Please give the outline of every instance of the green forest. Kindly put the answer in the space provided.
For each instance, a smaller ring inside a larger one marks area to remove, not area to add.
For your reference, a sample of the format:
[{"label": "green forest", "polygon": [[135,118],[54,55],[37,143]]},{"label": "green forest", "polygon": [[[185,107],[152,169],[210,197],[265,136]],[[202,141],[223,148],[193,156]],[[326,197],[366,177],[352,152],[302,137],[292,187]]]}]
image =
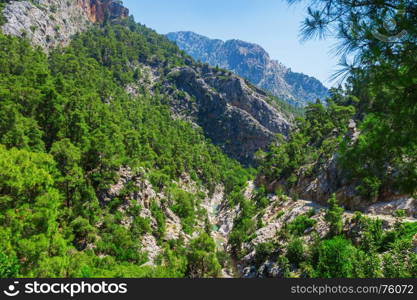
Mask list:
[{"label": "green forest", "polygon": [[[166,244],[165,268],[152,269],[139,266],[147,261],[138,248],[140,236],[150,230],[145,220],[137,218],[134,223],[138,230],[128,230],[120,224],[120,216],[114,212],[123,199],[104,208],[99,202],[97,193],[116,180],[116,172],[121,165],[128,166],[135,170],[147,169],[147,175],[154,186],[162,189],[184,172],[209,189],[217,182],[222,182],[230,189],[239,190],[253,174],[226,156],[188,123],[172,119],[163,96],[145,94],[133,99],[124,91],[123,84],[134,81],[139,75],[134,68],[125,67],[130,62],[146,62],[150,60],[175,65],[184,63],[184,55],[172,44],[145,27],[132,22],[122,25],[111,25],[93,29],[74,38],[70,47],[55,50],[48,56],[39,49],[33,49],[26,40],[0,35],[1,103],[0,147],[1,251],[0,277],[24,276],[29,277],[137,277],[149,276],[182,277],[192,271],[192,261],[202,255],[216,269],[218,265],[211,239],[207,234],[195,241],[196,249],[185,249],[179,240],[177,244]],[[152,213],[160,220],[160,234],[163,235],[163,217],[156,207]],[[84,249],[86,242],[97,243],[95,249]],[[99,219],[104,222],[99,230],[95,226]],[[190,212],[183,211],[187,218]]]},{"label": "green forest", "polygon": [[[337,52],[341,58],[341,70],[335,75],[345,79],[344,88],[331,89],[331,94],[326,104],[318,102],[307,107],[303,118],[297,119],[297,128],[283,145],[272,145],[269,151],[261,156],[259,171],[270,182],[274,180],[285,180],[289,189],[297,182],[300,168],[310,176],[318,176],[319,169],[336,154],[338,166],[348,180],[356,183],[356,190],[365,203],[375,203],[388,192],[394,190],[399,193],[415,195],[417,191],[417,60],[417,35],[416,28],[417,6],[411,1],[322,1],[312,2],[301,31],[303,39],[322,38],[335,33],[339,41]],[[291,276],[288,265],[298,264],[300,272],[306,276],[330,278],[336,277],[416,277],[416,254],[413,250],[412,239],[416,232],[416,223],[401,222],[405,215],[403,211],[394,212],[397,219],[395,228],[388,232],[382,230],[382,221],[369,219],[358,212],[356,216],[363,240],[358,243],[351,233],[343,231],[342,209],[334,195],[329,199],[326,217],[331,230],[325,239],[320,239],[307,249],[300,238],[306,230],[314,225],[314,220],[310,219],[313,214],[299,217],[282,230],[283,239],[289,241],[286,254],[282,255],[278,245],[265,244],[260,246],[260,255],[274,255],[287,269],[287,275]],[[375,34],[376,28],[387,37],[393,33],[383,24],[393,7],[403,9],[407,13],[395,15],[396,26],[408,32],[404,37],[388,41]],[[348,126],[351,119],[355,120],[360,135],[354,143],[346,137],[349,130]]]},{"label": "green forest", "polygon": [[[283,197],[287,190],[269,191],[267,185],[255,181],[261,176],[265,183],[283,179],[288,190],[297,183],[300,168],[313,177],[333,155],[348,180],[356,184],[357,193],[371,205],[391,190],[406,195],[417,195],[417,6],[413,1],[381,0],[321,0],[312,2],[302,32],[306,39],[325,36],[329,30],[335,31],[340,41],[338,55],[343,59],[354,56],[354,63],[344,63],[345,85],[332,89],[326,103],[318,101],[306,107],[302,112],[278,101],[278,107],[295,116],[294,128],[288,138],[278,135],[267,151],[258,151],[258,165],[247,167],[228,157],[204,135],[203,131],[184,120],[172,118],[168,96],[142,86],[136,96],[127,92],[125,87],[146,79],[140,65],[154,66],[164,74],[175,67],[196,65],[195,61],[163,36],[130,18],[93,26],[88,30],[74,36],[69,46],[56,48],[47,53],[26,39],[0,34],[0,278],[27,277],[58,278],[132,277],[181,278],[221,277],[221,271],[249,253],[244,245],[252,240],[256,231],[264,226],[258,216],[269,206],[268,193]],[[326,200],[325,219],[331,231],[324,237],[312,234],[314,240],[308,244],[304,240],[306,232],[315,225],[315,211],[298,217],[281,229],[278,242],[266,242],[256,246],[255,265],[259,266],[267,259],[274,260],[280,267],[282,277],[328,278],[417,277],[417,256],[413,239],[417,233],[417,223],[407,222],[404,211],[396,210],[394,228],[385,232],[382,220],[371,219],[356,211],[353,220],[357,232],[346,232],[343,217],[344,208],[335,195]],[[229,239],[230,253],[218,250],[206,212],[200,206],[206,195],[184,191],[175,184],[184,173],[212,196],[219,184],[224,185],[229,207],[240,207]],[[149,219],[140,216],[141,206],[129,203],[129,194],[137,192],[135,185],[126,185],[120,195],[108,203],[103,201],[101,195],[118,181],[118,170],[126,166],[135,174],[143,175],[157,191],[167,195],[166,203],[151,202],[150,211],[157,224],[151,227]],[[407,31],[407,36],[393,43],[380,40],[372,34],[375,27],[384,29],[381,20],[392,6],[405,8],[406,13],[397,17],[397,26]],[[192,237],[188,243],[182,239],[170,240],[166,238],[167,222],[163,209],[167,205],[180,218],[183,231]],[[146,234],[153,234],[163,252],[157,257],[155,266],[147,265],[147,253],[141,250],[141,239]],[[355,144],[348,139],[349,123],[354,118],[360,134]],[[243,195],[250,179],[258,183],[254,197],[247,199]],[[123,222],[126,217],[133,219],[129,227]],[[120,210],[128,202],[127,212]],[[7,1],[0,1],[1,10]],[[297,195],[288,195],[296,201]]]}]

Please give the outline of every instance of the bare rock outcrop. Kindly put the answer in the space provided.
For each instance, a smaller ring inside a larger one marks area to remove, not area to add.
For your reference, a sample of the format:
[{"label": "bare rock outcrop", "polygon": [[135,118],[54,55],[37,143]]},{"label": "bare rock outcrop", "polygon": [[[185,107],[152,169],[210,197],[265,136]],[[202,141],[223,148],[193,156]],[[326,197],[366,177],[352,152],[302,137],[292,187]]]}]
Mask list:
[{"label": "bare rock outcrop", "polygon": [[143,236],[142,241],[142,250],[148,253],[148,260],[149,260],[147,264],[153,266],[156,258],[161,252],[161,248],[158,246],[156,238],[152,235],[151,234],[147,234]]},{"label": "bare rock outcrop", "polygon": [[113,19],[121,18],[125,18],[129,16],[129,10],[117,1],[109,0],[77,0],[78,7],[80,5],[85,14],[86,13],[88,20],[93,23],[105,23],[106,18]]},{"label": "bare rock outcrop", "polygon": [[[282,230],[299,216],[308,215],[311,219],[315,221],[313,227],[306,229],[301,237],[306,245],[310,245],[315,242],[317,236],[321,239],[328,237],[330,229],[329,224],[325,219],[326,207],[320,205],[315,202],[302,200],[294,200],[285,196],[280,197],[269,195],[270,205],[259,215],[253,219],[261,218],[263,226],[254,233],[252,239],[244,244],[243,246],[247,255],[242,258],[238,263],[238,267],[240,275],[245,278],[268,277],[283,277],[281,270],[276,260],[272,261],[269,259],[259,262],[259,258],[257,258],[257,246],[266,243],[273,243],[277,246],[277,252],[285,253],[288,240],[286,236],[281,234]],[[363,239],[363,224],[360,220],[364,217],[374,220],[380,220],[383,230],[390,230],[394,228],[399,220],[398,218],[384,214],[386,213],[378,214],[373,213],[359,214],[349,211],[345,211],[342,217],[344,226],[343,231],[345,235],[358,242]],[[414,251],[417,251],[417,234],[413,239]],[[415,222],[416,218],[404,218],[402,222]]]},{"label": "bare rock outcrop", "polygon": [[277,134],[288,135],[291,127],[292,117],[278,110],[267,102],[268,96],[263,92],[251,86],[243,79],[233,74],[221,75],[213,68],[207,66],[202,68],[196,67],[186,67],[176,68],[168,74],[168,78],[175,83],[176,88],[184,93],[184,96],[173,100],[171,104],[174,111],[181,111],[186,117],[191,118],[202,128],[206,136],[222,148],[227,154],[245,164],[254,164],[254,153],[260,149],[266,150]]},{"label": "bare rock outcrop", "polygon": [[7,4],[2,13],[7,21],[1,28],[4,34],[22,37],[27,37],[33,44],[41,47],[47,50],[59,46],[67,46],[72,36],[84,30],[90,25],[96,23],[102,23],[107,19],[127,18],[130,12],[119,3],[113,0],[38,0],[36,1],[11,1]]}]

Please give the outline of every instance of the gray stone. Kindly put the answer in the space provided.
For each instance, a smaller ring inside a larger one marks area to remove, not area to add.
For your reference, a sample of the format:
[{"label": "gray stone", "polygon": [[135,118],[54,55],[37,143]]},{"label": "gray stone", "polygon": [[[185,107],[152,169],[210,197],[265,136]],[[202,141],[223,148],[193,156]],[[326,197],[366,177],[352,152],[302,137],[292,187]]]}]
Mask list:
[{"label": "gray stone", "polygon": [[115,1],[111,0],[39,0],[35,1],[12,1],[3,9],[3,14],[7,21],[2,27],[3,34],[16,36],[20,37],[25,36],[34,44],[48,50],[55,47],[68,45],[72,36],[86,29],[90,25],[96,23],[102,23],[107,11],[110,18],[124,18],[128,16],[128,10]]},{"label": "gray stone", "polygon": [[[288,135],[292,125],[292,116],[286,114],[267,103],[267,96],[261,91],[248,85],[243,79],[235,75],[221,77],[213,68],[199,69],[195,67],[184,67],[174,69],[167,76],[175,81],[176,87],[188,95],[187,99],[178,99],[171,102],[174,111],[180,111],[188,117],[192,118],[203,130],[206,136],[216,144],[222,147],[227,154],[245,164],[255,164],[254,155],[259,149],[266,150],[277,134]],[[195,99],[196,103],[188,105],[188,109],[184,109],[184,102],[188,99]],[[165,86],[170,85],[167,81]]]}]

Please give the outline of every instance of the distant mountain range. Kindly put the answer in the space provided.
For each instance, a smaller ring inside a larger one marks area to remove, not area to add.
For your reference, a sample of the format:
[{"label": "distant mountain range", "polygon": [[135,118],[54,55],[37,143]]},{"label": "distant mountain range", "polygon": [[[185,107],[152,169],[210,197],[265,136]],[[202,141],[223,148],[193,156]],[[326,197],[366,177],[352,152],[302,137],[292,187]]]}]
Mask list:
[{"label": "distant mountain range", "polygon": [[183,50],[195,59],[211,65],[230,70],[245,78],[258,87],[298,107],[303,107],[309,103],[314,102],[318,99],[324,100],[328,95],[328,89],[317,79],[301,73],[292,72],[291,69],[285,66],[276,60],[272,60],[267,52],[259,45],[238,40],[232,40],[224,41],[217,39],[213,39],[191,32],[175,32],[167,34],[167,38],[174,42]]}]

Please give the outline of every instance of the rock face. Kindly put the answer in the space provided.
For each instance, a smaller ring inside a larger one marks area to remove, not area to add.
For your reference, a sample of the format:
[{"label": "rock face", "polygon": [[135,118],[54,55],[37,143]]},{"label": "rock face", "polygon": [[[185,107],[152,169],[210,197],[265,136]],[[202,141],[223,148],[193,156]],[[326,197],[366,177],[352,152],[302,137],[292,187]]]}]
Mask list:
[{"label": "rock face", "polygon": [[118,1],[110,0],[38,0],[36,1],[12,1],[3,9],[3,14],[7,21],[2,27],[3,33],[20,37],[25,36],[34,44],[40,46],[45,49],[49,49],[54,47],[67,45],[73,35],[84,30],[92,23],[103,23],[107,18],[112,19],[127,17],[129,13],[128,9],[123,7]]},{"label": "rock face", "polygon": [[218,66],[232,71],[245,78],[258,87],[270,92],[272,94],[296,106],[302,107],[311,102],[315,102],[318,99],[324,100],[328,95],[328,91],[319,80],[300,73],[295,73],[277,61],[271,60],[269,55],[261,46],[238,40],[231,40],[224,42],[220,40],[215,40],[190,32],[177,32],[167,34],[168,38],[176,43],[183,50],[196,59],[214,66]]},{"label": "rock face", "polygon": [[377,197],[373,198],[361,195],[357,189],[359,182],[347,179],[349,178],[337,164],[337,155],[333,155],[331,158],[323,163],[316,164],[315,168],[318,172],[312,176],[304,167],[300,168],[297,173],[297,182],[290,187],[285,179],[269,182],[265,182],[262,177],[258,177],[258,182],[266,184],[268,190],[272,192],[279,189],[283,190],[290,195],[296,195],[301,199],[312,201],[324,205],[326,205],[328,199],[335,193],[339,202],[347,209],[382,215],[391,215],[398,210],[404,210],[407,216],[412,217],[417,217],[417,199],[411,195],[405,195],[391,189],[387,189]]},{"label": "rock face", "polygon": [[256,165],[254,157],[256,152],[261,149],[266,150],[275,139],[277,133],[287,137],[293,125],[294,115],[284,110],[274,103],[266,93],[252,85],[246,80],[230,72],[205,65],[197,64],[189,61],[185,67],[166,68],[160,65],[140,65],[140,72],[148,79],[126,87],[126,91],[133,95],[137,95],[140,89],[146,87],[151,94],[158,93],[166,97],[175,118],[179,118],[190,122],[200,127],[205,135],[215,144],[222,148],[225,153],[245,165]]},{"label": "rock face", "polygon": [[[245,164],[254,164],[254,153],[260,149],[266,150],[270,143],[274,140],[275,134],[289,135],[292,117],[267,103],[267,94],[247,84],[245,80],[233,74],[221,75],[215,68],[206,67],[185,67],[173,69],[167,76],[184,95],[173,99],[171,103],[173,110],[191,119],[202,128],[206,136],[210,138],[214,143],[222,147],[227,154]],[[168,95],[171,91],[165,91]]]},{"label": "rock face", "polygon": [[[230,207],[228,199],[224,191],[225,189],[222,184],[218,184],[212,193],[204,187],[191,179],[189,175],[185,173],[178,177],[178,181],[171,182],[180,189],[193,195],[197,198],[204,194],[201,205],[197,208],[199,212],[194,229],[193,233],[185,233],[182,226],[181,218],[174,213],[169,207],[173,204],[168,192],[165,189],[157,193],[151,183],[146,179],[147,175],[146,170],[142,169],[135,171],[128,167],[121,167],[117,173],[118,178],[116,182],[108,188],[101,191],[98,195],[99,202],[103,208],[110,204],[116,197],[122,199],[123,203],[118,207],[118,211],[123,217],[121,224],[127,229],[131,229],[135,217],[140,217],[148,220],[151,227],[151,232],[144,233],[141,237],[141,250],[147,253],[148,260],[144,265],[154,266],[158,255],[162,254],[163,250],[158,242],[161,237],[156,238],[155,233],[157,230],[158,224],[152,212],[151,203],[154,202],[161,210],[165,218],[165,232],[162,240],[169,241],[181,239],[186,244],[206,228],[206,218],[213,227],[211,234],[216,243],[219,250],[223,251],[228,250],[228,240],[236,217],[239,213],[239,207]],[[225,267],[222,271],[222,277],[231,277],[234,271]],[[251,193],[254,186],[252,181],[249,186],[244,196],[251,197]],[[129,193],[122,192],[129,185]],[[140,207],[139,211],[131,209],[134,207]],[[98,221],[97,227],[101,226],[102,221]]]},{"label": "rock face", "polygon": [[79,6],[81,6],[83,10],[87,15],[90,22],[95,23],[103,23],[107,18],[114,19],[121,18],[125,18],[129,16],[129,10],[117,1],[109,0],[77,0]]},{"label": "rock face", "polygon": [[[279,252],[284,253],[289,241],[285,234],[281,234],[283,229],[298,217],[308,215],[310,219],[314,220],[314,225],[303,232],[301,238],[307,247],[312,246],[315,242],[317,236],[321,239],[326,237],[330,230],[329,224],[325,219],[326,207],[320,205],[315,202],[302,200],[295,200],[285,196],[279,197],[272,195],[268,196],[270,203],[267,208],[258,215],[255,219],[261,219],[263,226],[252,235],[252,239],[244,244],[245,253],[247,253],[238,263],[238,267],[240,275],[245,278],[260,278],[283,277],[282,269],[274,256]],[[358,214],[349,211],[345,211],[342,216],[343,222],[343,232],[355,242],[359,242],[363,237],[362,226],[358,218]],[[361,217],[365,217],[369,219],[381,221],[383,230],[389,230],[395,228],[398,219],[392,216],[386,215],[384,211],[382,214],[362,214]],[[276,253],[272,253],[269,258],[263,258],[260,262],[257,251],[257,245],[271,242],[278,245]],[[414,251],[417,251],[417,235],[413,239]],[[416,222],[415,218],[410,217],[403,220],[405,222]],[[297,274],[296,268],[290,266],[297,276],[302,277],[302,274]]]}]

